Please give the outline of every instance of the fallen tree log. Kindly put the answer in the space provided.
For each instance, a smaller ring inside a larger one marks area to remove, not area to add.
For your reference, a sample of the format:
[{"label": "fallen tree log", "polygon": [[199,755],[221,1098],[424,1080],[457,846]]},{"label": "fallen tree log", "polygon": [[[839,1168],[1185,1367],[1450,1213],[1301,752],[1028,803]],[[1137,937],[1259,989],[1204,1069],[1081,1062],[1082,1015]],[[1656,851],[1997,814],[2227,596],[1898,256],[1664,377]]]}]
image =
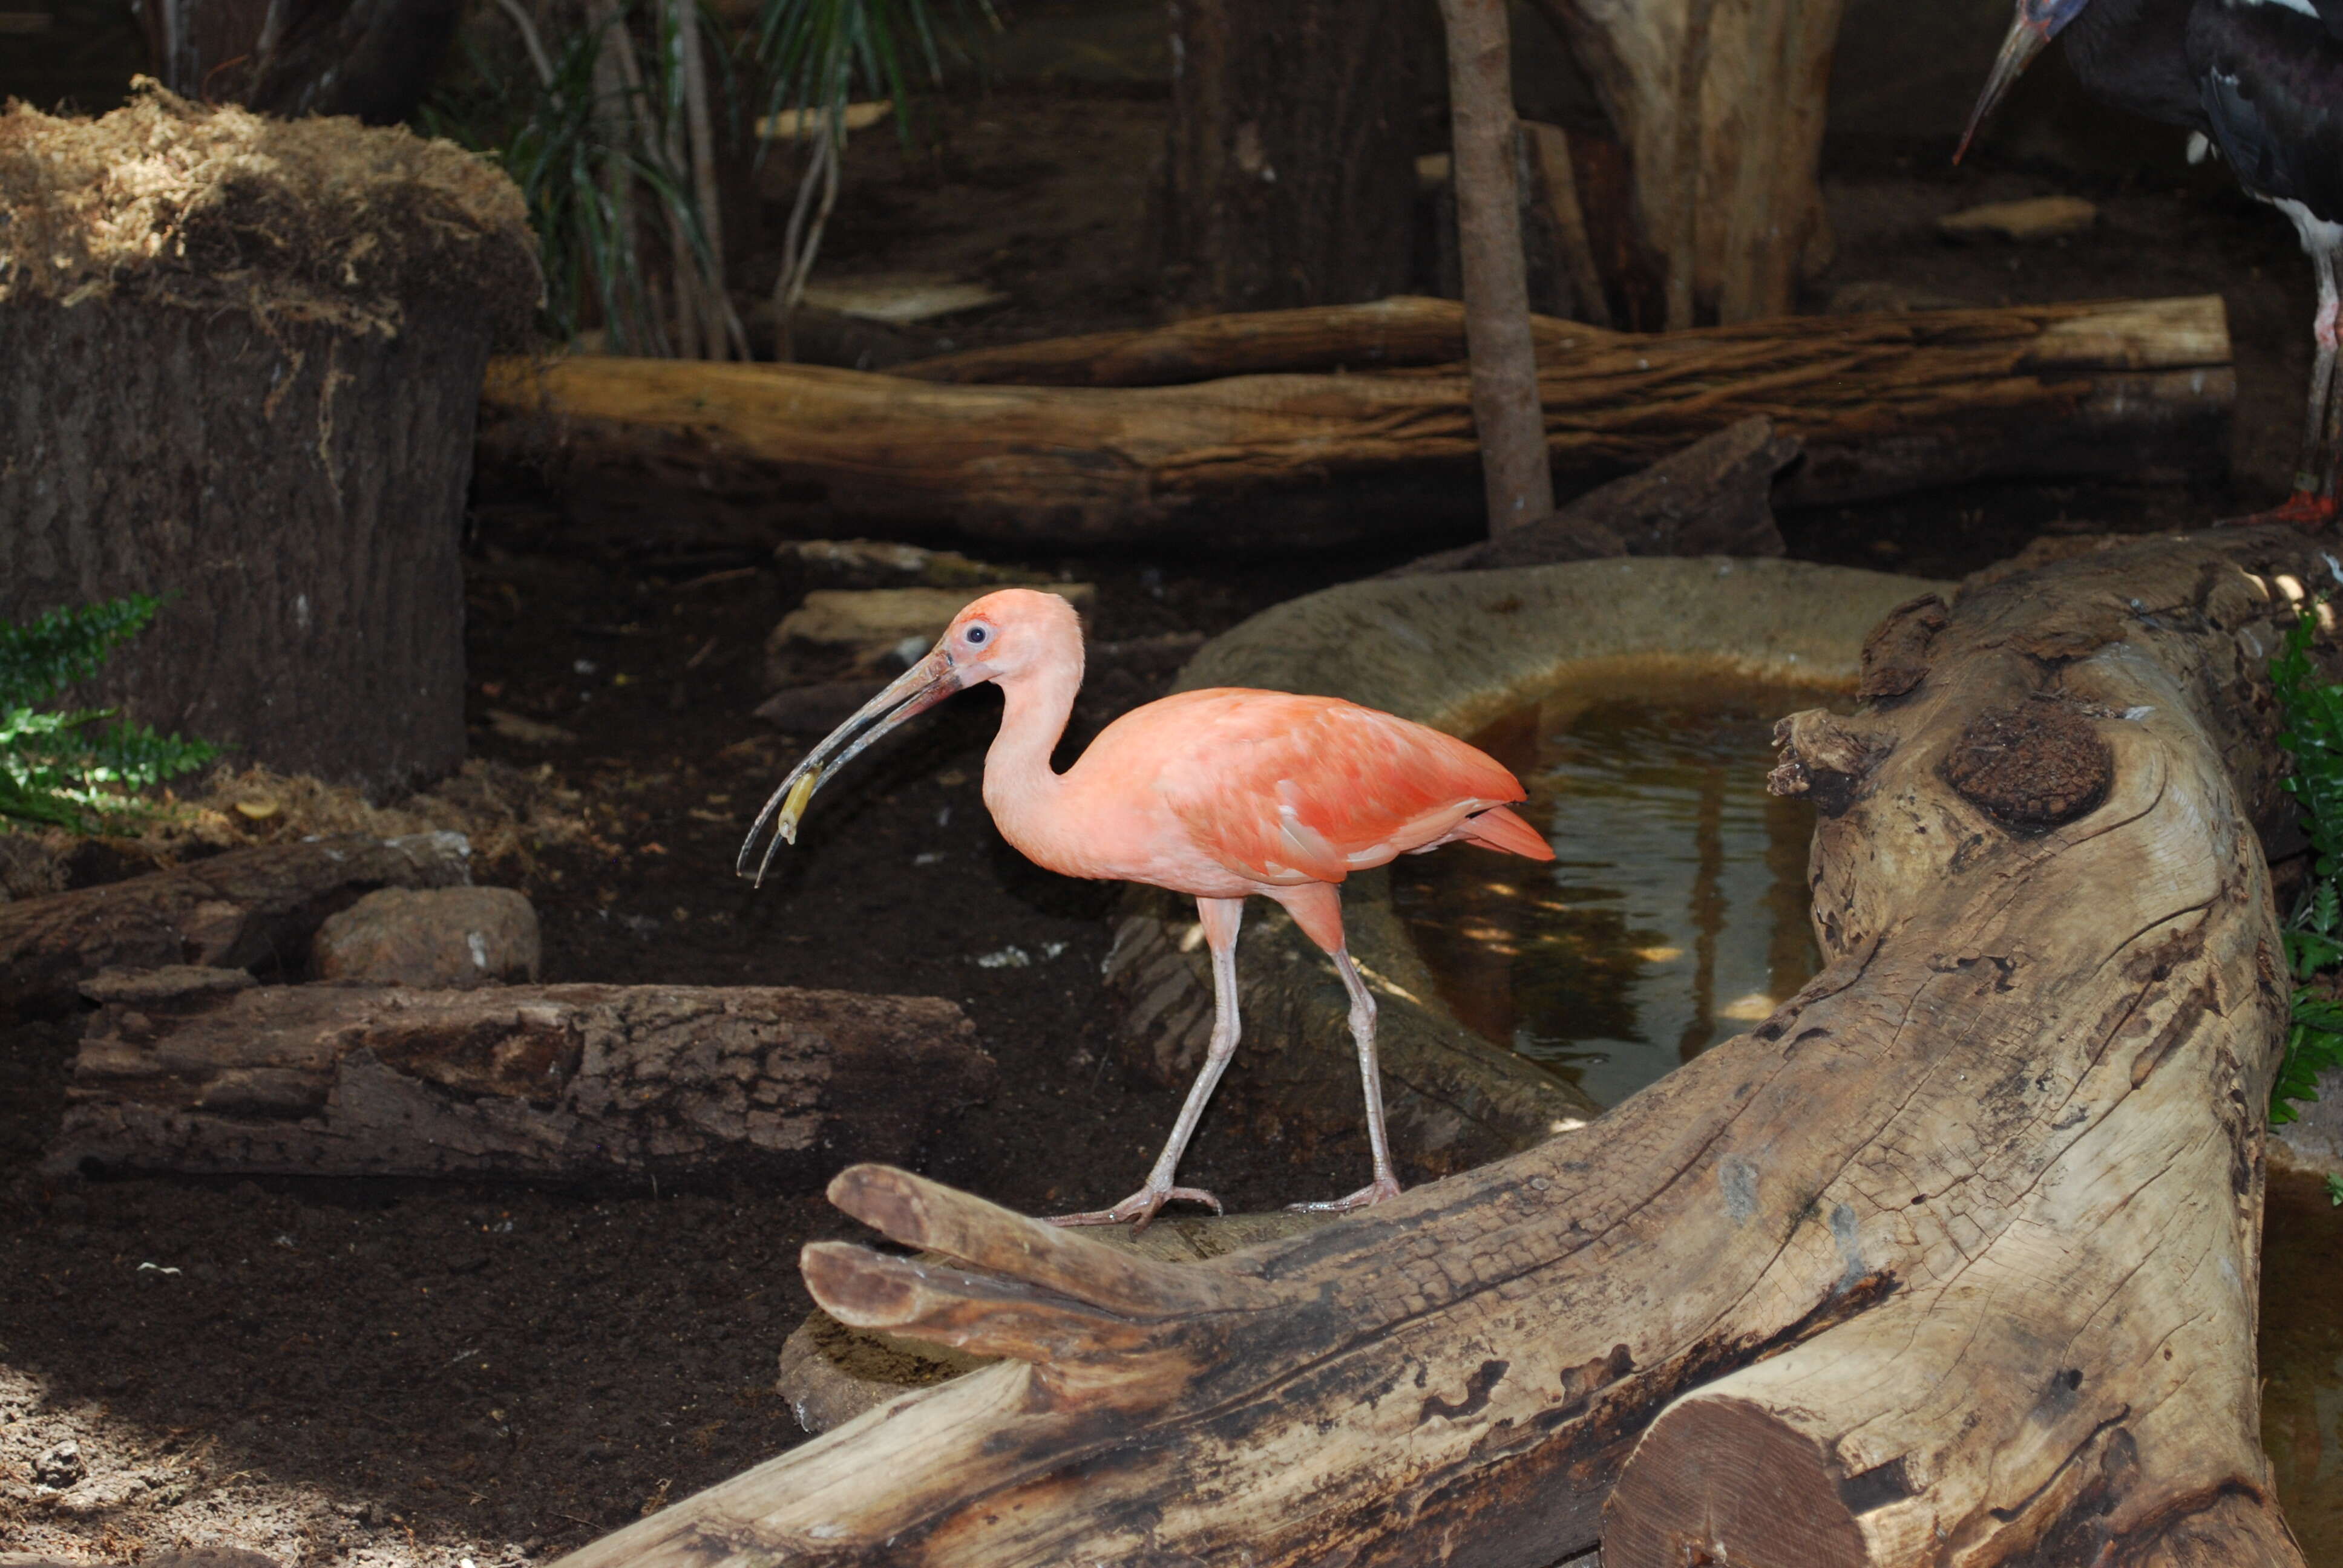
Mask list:
[{"label": "fallen tree log", "polygon": [[385,840],[357,835],[251,847],[122,881],[0,904],[0,1021],[73,1007],[76,985],[107,967],[149,968],[186,964],[235,969],[274,964],[299,970],[319,924],[367,892],[386,887],[432,888],[468,884],[469,847],[460,833],[433,832]]},{"label": "fallen tree log", "polygon": [[937,1127],[989,1088],[995,1069],[958,1006],[947,1000],[794,989],[531,985],[456,991],[331,984],[258,987],[240,970],[107,970],[85,988],[103,1006],[85,1030],[47,1167],[319,1176],[496,1177],[568,1182],[652,1175],[683,1178],[740,1173],[810,1188],[844,1159],[909,1159]]},{"label": "fallen tree log", "polygon": [[[485,382],[490,412],[526,426],[548,417],[572,432],[571,460],[590,466],[688,448],[713,484],[718,470],[754,469],[773,490],[820,494],[839,518],[965,534],[1004,543],[1077,546],[1168,538],[1258,551],[1481,531],[1470,382],[1453,367],[1377,375],[1244,377],[1186,387],[1121,388],[923,386],[893,377],[802,367],[572,357],[550,363],[498,360]],[[1805,446],[1808,457],[1776,498],[1786,504],[1833,504],[1977,477],[2105,474],[2167,477],[2213,471],[2225,462],[2234,382],[2222,305],[2207,298],[1804,318],[1641,338],[1596,336],[1541,367],[1540,386],[1558,492],[1567,495],[1649,463],[1743,418],[1764,415]]]},{"label": "fallen tree log", "polygon": [[832,1182],[833,1201],[894,1240],[960,1261],[959,1269],[820,1241],[803,1258],[815,1299],[840,1321],[1009,1358],[1006,1364],[910,1395],[571,1555],[566,1568],[695,1568],[719,1563],[1462,1563],[1541,1568],[1600,1544],[1605,1568],[1689,1564],[2299,1563],[2258,1448],[2253,1332],[2266,1109],[2287,1016],[2283,961],[2256,818],[2283,819],[2265,666],[2286,601],[2270,580],[2317,563],[2308,540],[2268,529],[2143,542],[1903,608],[1880,629],[1865,710],[1792,719],[1777,784],[1815,799],[1815,928],[1828,967],[1756,1030],[1708,1051],[1584,1129],[1309,1233],[1184,1267],[1149,1262],[897,1171],[859,1166]]},{"label": "fallen tree log", "polygon": [[[1404,296],[1353,305],[1234,313],[1194,317],[1156,327],[1091,334],[968,350],[901,364],[890,371],[900,377],[949,384],[1085,387],[1146,387],[1190,384],[1237,376],[1453,366],[1466,359],[1463,306],[1456,300]],[[1614,344],[1622,335],[1573,321],[1533,315],[1532,332],[1543,361],[1552,361],[1569,352]]]}]

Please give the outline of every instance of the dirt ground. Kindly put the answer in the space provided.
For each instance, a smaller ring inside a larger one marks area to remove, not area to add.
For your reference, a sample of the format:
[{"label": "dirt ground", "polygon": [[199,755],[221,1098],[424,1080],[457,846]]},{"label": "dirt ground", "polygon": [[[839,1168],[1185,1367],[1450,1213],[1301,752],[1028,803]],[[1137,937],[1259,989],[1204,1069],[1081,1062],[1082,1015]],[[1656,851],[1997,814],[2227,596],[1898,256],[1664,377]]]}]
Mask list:
[{"label": "dirt ground", "polygon": [[[117,1562],[199,1543],[251,1546],[286,1563],[504,1568],[556,1555],[802,1440],[771,1386],[776,1352],[809,1308],[794,1261],[802,1242],[851,1230],[816,1196],[747,1190],[551,1191],[506,1187],[55,1179],[34,1168],[61,1101],[71,1030],[42,1024],[0,1032],[0,1550]],[[548,775],[576,795],[588,837],[528,846],[480,873],[529,892],[543,917],[546,980],[811,985],[945,996],[963,1004],[1003,1068],[1000,1088],[926,1151],[922,1171],[1029,1211],[1101,1204],[1137,1184],[1180,1096],[1125,1076],[1109,1048],[1117,1018],[1099,978],[1117,890],[1041,873],[1001,842],[977,794],[996,699],[964,696],[828,791],[761,893],[731,877],[731,859],[753,810],[805,743],[756,721],[762,639],[807,585],[743,535],[738,503],[722,528],[694,527],[709,498],[653,494],[664,521],[625,532],[592,526],[590,498],[547,493],[528,474],[485,473],[468,568],[472,738],[477,754]],[[1988,156],[1957,172],[1892,141],[1834,143],[1828,196],[1840,253],[1808,303],[1865,281],[1973,302],[2219,291],[2228,300],[2242,384],[2233,490],[2005,485],[1783,519],[1800,558],[1951,577],[2010,555],[2037,534],[2157,528],[2277,498],[2290,471],[2308,347],[2309,274],[2285,225],[2198,173],[2109,174]],[[909,335],[934,349],[1150,321],[1157,290],[1143,261],[1148,178],[1166,106],[1161,92],[1112,82],[965,95],[940,106],[941,153],[862,139],[827,256],[840,272],[935,271],[994,283],[1011,303]],[[1019,562],[1098,584],[1101,638],[1223,629],[1274,601],[1384,566],[1357,558],[1223,565],[1184,558]],[[1244,1145],[1208,1121],[1182,1173],[1245,1210],[1350,1190],[1362,1151]],[[2047,247],[1944,246],[1930,225],[1952,207],[2059,189],[2102,203],[2097,232]],[[1129,678],[1085,699],[1071,743],[1151,691]],[[575,739],[549,745],[510,739],[491,709],[557,727]],[[1013,946],[1024,967],[976,961]]]}]

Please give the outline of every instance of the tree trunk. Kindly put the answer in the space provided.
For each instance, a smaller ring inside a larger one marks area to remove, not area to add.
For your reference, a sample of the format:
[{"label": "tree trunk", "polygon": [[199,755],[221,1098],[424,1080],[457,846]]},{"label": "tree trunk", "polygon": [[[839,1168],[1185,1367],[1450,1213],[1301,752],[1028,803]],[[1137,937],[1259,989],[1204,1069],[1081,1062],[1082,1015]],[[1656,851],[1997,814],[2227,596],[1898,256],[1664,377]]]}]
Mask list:
[{"label": "tree trunk", "polygon": [[[458,553],[482,368],[493,338],[528,318],[538,285],[524,203],[501,173],[447,145],[330,120],[294,127],[155,93],[96,122],[53,118],[19,107],[0,120],[0,259],[21,282],[0,303],[0,620],[141,591],[166,598],[153,629],[74,695],[156,726],[234,748],[238,761],[383,789],[452,769],[464,756],[462,594]],[[121,168],[169,169],[169,179],[120,176]]]},{"label": "tree trunk", "polygon": [[2254,819],[2284,819],[2265,662],[2289,609],[2268,578],[2321,564],[2299,535],[2269,529],[2145,542],[1897,611],[1875,640],[1896,673],[1856,716],[1796,715],[1775,783],[1815,799],[1815,925],[1828,967],[1757,1030],[1710,1050],[1585,1128],[1302,1236],[1183,1267],[1149,1262],[894,1170],[851,1168],[830,1189],[848,1213],[960,1268],[820,1241],[804,1257],[812,1293],[840,1321],[1009,1358],[1010,1363],[913,1395],[573,1554],[568,1568],[678,1568],[756,1558],[840,1564],[1438,1563],[1540,1568],[1601,1544],[1605,1568],[1686,1564],[2299,1563],[2258,1444],[2254,1322],[2266,1108],[2288,1017],[2278,930]]},{"label": "tree trunk", "polygon": [[109,971],[85,989],[104,1008],[87,1026],[47,1166],[205,1173],[456,1177],[583,1182],[654,1175],[682,1179],[739,1175],[809,1189],[844,1159],[910,1159],[936,1128],[989,1089],[995,1069],[958,1006],[947,1000],[778,988],[528,985],[453,991],[332,984],[257,987],[241,970]]},{"label": "tree trunk", "polygon": [[1431,18],[1421,0],[1179,0],[1172,7],[1173,109],[1157,220],[1169,292],[1193,311],[1237,311],[1345,303],[1395,294],[1407,286],[1412,252],[1414,59]]},{"label": "tree trunk", "polygon": [[76,987],[104,969],[191,965],[225,968],[269,967],[302,971],[317,927],[367,892],[386,887],[432,888],[468,884],[469,849],[461,834],[437,832],[386,840],[353,836],[230,850],[188,865],[99,886],[0,903],[0,1020],[75,1006]]},{"label": "tree trunk", "polygon": [[1798,279],[1826,262],[1829,242],[1819,191],[1818,165],[1830,69],[1843,0],[1536,0],[1571,43],[1624,146],[1632,173],[1634,217],[1644,250],[1664,273],[1665,321],[1635,323],[1680,330],[1705,321],[1738,322],[1789,314]]},{"label": "tree trunk", "polygon": [[[802,367],[704,365],[600,357],[495,363],[485,393],[499,445],[541,443],[544,414],[571,423],[572,483],[619,461],[653,460],[709,482],[821,496],[835,520],[960,533],[1021,546],[1161,540],[1262,553],[1403,538],[1433,543],[1481,531],[1471,384],[1456,372],[1240,377],[1186,387],[1119,388],[920,386],[893,377]],[[1827,505],[1989,477],[2201,475],[2224,465],[2234,384],[2220,300],[2206,299],[1809,318],[1644,338],[1564,325],[1540,376],[1549,448],[1561,488],[1574,494],[1753,416],[1765,415],[1808,452],[1777,500]]]},{"label": "tree trunk", "polygon": [[1554,485],[1544,440],[1520,212],[1520,136],[1512,101],[1511,57],[1505,0],[1441,0],[1447,47],[1453,152],[1453,165],[1474,427],[1481,451],[1489,532],[1493,538],[1549,519],[1554,511]]}]

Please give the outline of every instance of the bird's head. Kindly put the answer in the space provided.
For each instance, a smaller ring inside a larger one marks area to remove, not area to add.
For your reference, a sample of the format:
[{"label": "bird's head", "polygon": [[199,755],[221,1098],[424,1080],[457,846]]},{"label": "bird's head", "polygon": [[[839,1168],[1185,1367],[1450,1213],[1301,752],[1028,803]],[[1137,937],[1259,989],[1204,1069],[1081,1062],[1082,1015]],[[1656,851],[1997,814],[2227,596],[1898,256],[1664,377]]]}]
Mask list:
[{"label": "bird's head", "polygon": [[2017,0],[2015,17],[1985,86],[1974,109],[1953,162],[1960,163],[1981,126],[2032,61],[2055,36],[2085,10],[2091,0]]},{"label": "bird's head", "polygon": [[960,611],[932,649],[806,754],[765,803],[736,860],[736,871],[749,876],[757,844],[769,824],[774,833],[752,873],[759,884],[781,842],[793,842],[798,823],[819,785],[883,735],[958,691],[989,681],[1011,684],[1044,668],[1071,671],[1078,685],[1083,655],[1079,617],[1070,603],[1058,594],[1011,588],[982,597]]}]

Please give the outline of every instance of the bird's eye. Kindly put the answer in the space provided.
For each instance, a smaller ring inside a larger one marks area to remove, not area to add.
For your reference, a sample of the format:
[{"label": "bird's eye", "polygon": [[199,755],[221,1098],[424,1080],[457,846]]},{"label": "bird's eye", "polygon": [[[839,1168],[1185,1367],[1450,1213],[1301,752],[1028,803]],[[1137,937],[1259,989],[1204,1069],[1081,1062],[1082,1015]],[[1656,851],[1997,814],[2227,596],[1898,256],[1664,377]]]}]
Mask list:
[{"label": "bird's eye", "polygon": [[964,634],[966,641],[972,646],[979,646],[984,643],[989,636],[988,628],[980,624],[968,627]]}]

